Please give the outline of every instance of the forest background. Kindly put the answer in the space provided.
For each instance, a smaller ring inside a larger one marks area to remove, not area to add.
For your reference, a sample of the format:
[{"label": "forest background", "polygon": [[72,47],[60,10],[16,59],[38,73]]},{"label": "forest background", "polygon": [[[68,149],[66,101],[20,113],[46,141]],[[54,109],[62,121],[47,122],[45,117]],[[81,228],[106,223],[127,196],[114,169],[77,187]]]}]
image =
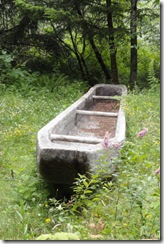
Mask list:
[{"label": "forest background", "polygon": [[160,74],[160,6],[159,1],[155,0],[147,1],[113,1],[109,0],[103,1],[67,1],[32,1],[16,0],[14,1],[1,1],[0,8],[1,12],[0,16],[1,26],[0,33],[1,37],[0,42],[1,53],[0,57],[1,63],[0,69],[1,73],[1,83],[7,85],[14,84],[18,79],[24,83],[36,86],[39,85],[51,85],[53,90],[54,77],[63,75],[68,77],[70,83],[75,80],[87,81],[90,87],[97,83],[103,83],[124,84],[133,89],[136,85],[140,88],[149,87],[149,68],[154,74],[159,80]]},{"label": "forest background", "polygon": [[[157,240],[161,239],[160,230],[160,174],[155,173],[160,164],[160,2],[156,0],[89,0],[76,1],[56,0],[33,1],[27,0],[0,0],[0,142],[0,220],[0,238],[4,240],[55,240],[59,239],[102,240]],[[128,87],[128,95],[123,103],[127,124],[127,139],[117,161],[118,171],[113,175],[114,181],[103,180],[99,174],[93,175],[90,180],[83,176],[77,179],[70,204],[51,195],[49,187],[38,174],[36,164],[36,138],[38,130],[80,97],[92,86],[98,83],[123,84]],[[137,132],[147,126],[148,130],[147,135],[141,139],[137,138]]]}]

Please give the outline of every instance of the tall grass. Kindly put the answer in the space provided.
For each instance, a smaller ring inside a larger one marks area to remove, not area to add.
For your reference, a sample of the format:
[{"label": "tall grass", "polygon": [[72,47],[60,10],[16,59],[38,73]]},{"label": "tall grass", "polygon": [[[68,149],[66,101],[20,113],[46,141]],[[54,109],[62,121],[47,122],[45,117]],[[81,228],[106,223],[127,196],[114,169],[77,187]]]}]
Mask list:
[{"label": "tall grass", "polygon": [[[160,161],[160,108],[159,89],[152,89],[138,93],[129,93],[124,102],[124,109],[126,114],[127,124],[127,140],[120,152],[120,157],[114,163],[118,165],[118,169],[113,176],[114,180],[110,181],[106,180],[102,180],[99,174],[93,175],[90,180],[85,176],[81,176],[77,179],[72,198],[68,203],[59,201],[54,198],[50,198],[48,187],[38,174],[36,167],[36,136],[39,129],[78,98],[86,91],[84,85],[78,82],[70,84],[63,83],[63,85],[55,87],[50,81],[50,89],[40,85],[38,89],[30,89],[23,88],[18,91],[12,87],[1,86],[0,101],[0,113],[1,121],[0,138],[1,142],[0,147],[0,192],[1,196],[0,201],[0,239],[5,240],[34,240],[40,236],[40,239],[45,239],[44,234],[52,234],[50,238],[57,232],[61,233],[61,240],[63,237],[61,232],[76,233],[81,240],[123,240],[160,239],[160,175],[155,175],[155,170],[159,167]],[[137,138],[137,132],[144,127],[148,127],[148,133],[142,138]]]},{"label": "tall grass", "polygon": [[82,95],[85,90],[85,85],[79,82],[77,82],[70,85],[60,86],[60,93],[52,92],[47,88],[29,89],[26,90],[26,97],[24,94],[26,87],[24,87],[19,93],[15,88],[15,86],[1,87],[0,102],[0,128],[0,143],[0,191],[1,195],[0,202],[0,217],[1,221],[0,226],[0,238],[4,240],[10,239],[17,240],[23,239],[23,240],[32,238],[42,230],[46,231],[45,225],[44,221],[47,215],[47,208],[43,209],[39,206],[46,202],[49,194],[44,183],[39,177],[36,170],[36,137],[38,130]]}]

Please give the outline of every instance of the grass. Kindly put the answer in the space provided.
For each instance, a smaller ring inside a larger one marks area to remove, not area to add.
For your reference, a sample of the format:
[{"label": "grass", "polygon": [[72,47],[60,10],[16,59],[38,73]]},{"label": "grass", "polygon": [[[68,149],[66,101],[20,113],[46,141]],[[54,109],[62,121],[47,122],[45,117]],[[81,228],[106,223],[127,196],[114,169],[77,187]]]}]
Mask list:
[{"label": "grass", "polygon": [[[55,92],[51,92],[43,87],[37,90],[23,91],[24,95],[20,92],[8,88],[5,92],[0,92],[0,112],[1,122],[0,138],[1,142],[0,149],[0,191],[1,195],[0,202],[0,239],[5,240],[34,240],[37,238],[44,239],[46,234],[51,234],[50,240],[54,234],[60,232],[62,240],[64,232],[76,234],[82,240],[123,240],[160,239],[160,175],[156,175],[155,170],[160,166],[160,107],[159,90],[152,89],[138,93],[130,93],[124,102],[124,108],[127,120],[127,140],[120,153],[120,157],[114,162],[118,165],[118,169],[114,176],[114,181],[102,180],[99,174],[93,175],[89,181],[84,175],[78,179],[74,188],[75,194],[69,203],[61,202],[49,197],[49,191],[48,187],[38,174],[36,167],[36,138],[38,130],[77,99],[84,93],[84,86],[79,83],[63,86]],[[144,127],[148,127],[148,133],[142,138],[137,138],[137,132]]]}]

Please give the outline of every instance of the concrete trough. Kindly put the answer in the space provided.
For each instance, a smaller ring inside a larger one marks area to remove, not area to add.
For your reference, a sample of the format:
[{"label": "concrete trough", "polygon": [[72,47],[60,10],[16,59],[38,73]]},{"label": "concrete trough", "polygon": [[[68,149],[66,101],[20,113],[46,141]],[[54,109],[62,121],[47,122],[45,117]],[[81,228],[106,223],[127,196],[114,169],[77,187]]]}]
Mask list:
[{"label": "concrete trough", "polygon": [[[37,137],[37,144],[36,148],[38,169],[43,178],[50,183],[64,185],[72,185],[76,177],[78,177],[78,173],[83,174],[87,174],[88,172],[95,173],[103,164],[103,155],[107,155],[105,161],[109,162],[103,167],[107,167],[107,172],[112,173],[115,169],[112,163],[112,158],[117,157],[119,148],[115,147],[115,145],[122,144],[126,137],[126,124],[125,115],[122,108],[121,101],[121,97],[127,95],[127,89],[125,85],[98,84],[91,88],[87,93],[65,110],[49,122],[49,123],[39,130]],[[105,132],[109,131],[110,136],[109,145],[107,148],[103,146]]]}]

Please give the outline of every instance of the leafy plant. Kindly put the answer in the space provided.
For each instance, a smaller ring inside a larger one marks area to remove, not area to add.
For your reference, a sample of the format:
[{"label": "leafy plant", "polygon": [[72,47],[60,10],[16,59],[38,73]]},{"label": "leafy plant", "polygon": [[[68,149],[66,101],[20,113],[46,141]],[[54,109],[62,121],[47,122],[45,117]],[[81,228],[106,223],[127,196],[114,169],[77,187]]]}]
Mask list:
[{"label": "leafy plant", "polygon": [[154,60],[150,60],[152,61],[149,63],[148,75],[148,79],[150,86],[152,90],[159,89],[160,82],[159,80],[155,75],[154,64]]}]

